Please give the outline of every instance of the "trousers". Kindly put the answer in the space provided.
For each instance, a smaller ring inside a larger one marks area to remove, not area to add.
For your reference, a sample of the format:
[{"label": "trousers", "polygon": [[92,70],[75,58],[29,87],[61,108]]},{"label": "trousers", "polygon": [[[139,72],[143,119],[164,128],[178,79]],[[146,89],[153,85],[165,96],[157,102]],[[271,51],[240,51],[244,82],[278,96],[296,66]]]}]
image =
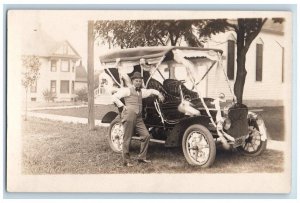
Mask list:
[{"label": "trousers", "polygon": [[122,148],[123,162],[126,163],[130,160],[130,154],[129,154],[131,139],[134,133],[138,134],[141,140],[140,152],[138,156],[138,159],[146,159],[146,156],[150,139],[150,135],[143,121],[141,113],[137,114],[135,112],[133,109],[127,109],[122,112],[122,122],[124,129],[123,144]]}]

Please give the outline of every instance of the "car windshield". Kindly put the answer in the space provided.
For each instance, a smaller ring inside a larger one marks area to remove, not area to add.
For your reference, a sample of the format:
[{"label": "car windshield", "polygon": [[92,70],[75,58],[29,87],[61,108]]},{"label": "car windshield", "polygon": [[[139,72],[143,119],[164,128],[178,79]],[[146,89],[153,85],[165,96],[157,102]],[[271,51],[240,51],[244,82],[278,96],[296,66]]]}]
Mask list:
[{"label": "car windshield", "polygon": [[[192,89],[194,85],[193,86],[193,82],[190,79],[188,73],[188,72],[185,66],[179,65],[175,67],[175,76],[174,74],[175,78],[173,79],[179,80],[183,80],[185,81],[185,85],[188,89]],[[202,68],[198,68],[194,70],[194,71],[197,75],[198,76],[204,75],[206,69],[204,69],[201,67]]]},{"label": "car windshield", "polygon": [[169,65],[163,64],[159,66],[158,69],[154,72],[153,73],[152,78],[160,82],[161,83],[163,83],[163,81],[170,78],[170,72],[168,66]]}]

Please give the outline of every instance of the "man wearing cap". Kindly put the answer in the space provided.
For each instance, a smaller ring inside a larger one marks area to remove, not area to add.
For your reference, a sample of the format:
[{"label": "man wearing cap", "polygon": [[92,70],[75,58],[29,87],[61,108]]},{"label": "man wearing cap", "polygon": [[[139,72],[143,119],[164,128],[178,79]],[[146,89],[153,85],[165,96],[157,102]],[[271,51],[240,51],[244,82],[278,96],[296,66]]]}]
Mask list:
[{"label": "man wearing cap", "polygon": [[[150,139],[150,135],[143,121],[142,116],[142,98],[146,98],[152,95],[155,95],[159,97],[159,100],[164,101],[164,97],[159,91],[152,89],[147,89],[141,88],[143,83],[142,77],[139,72],[135,72],[131,78],[133,86],[128,88],[122,88],[113,95],[113,101],[119,108],[123,107],[123,110],[121,116],[124,129],[123,143],[122,152],[123,158],[123,162],[124,166],[134,166],[130,162],[129,148],[132,136],[134,132],[138,133],[141,139],[141,146],[140,153],[138,156],[138,162],[143,163],[150,163],[151,161],[146,159],[147,151]],[[120,98],[124,98],[125,104],[121,102]]]}]

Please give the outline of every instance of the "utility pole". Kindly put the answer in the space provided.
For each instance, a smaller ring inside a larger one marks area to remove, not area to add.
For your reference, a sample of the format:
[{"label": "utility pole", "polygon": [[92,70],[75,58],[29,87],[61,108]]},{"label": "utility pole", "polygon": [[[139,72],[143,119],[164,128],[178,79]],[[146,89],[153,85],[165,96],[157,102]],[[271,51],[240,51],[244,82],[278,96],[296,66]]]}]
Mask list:
[{"label": "utility pole", "polygon": [[92,21],[88,21],[88,59],[87,63],[88,81],[88,120],[89,130],[93,130],[95,129],[95,125],[94,106],[94,22]]}]

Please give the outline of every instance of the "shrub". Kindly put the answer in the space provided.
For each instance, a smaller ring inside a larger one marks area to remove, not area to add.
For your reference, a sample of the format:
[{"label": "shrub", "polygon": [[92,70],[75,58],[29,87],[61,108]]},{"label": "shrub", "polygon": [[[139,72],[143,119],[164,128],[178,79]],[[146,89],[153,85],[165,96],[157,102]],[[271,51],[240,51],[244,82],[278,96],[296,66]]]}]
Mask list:
[{"label": "shrub", "polygon": [[76,91],[75,94],[77,95],[76,100],[79,101],[83,101],[87,102],[88,100],[88,93],[87,88],[83,88],[81,89]]},{"label": "shrub", "polygon": [[43,94],[44,98],[47,102],[52,101],[53,103],[56,97],[56,94],[52,92],[47,89],[43,91]]}]

